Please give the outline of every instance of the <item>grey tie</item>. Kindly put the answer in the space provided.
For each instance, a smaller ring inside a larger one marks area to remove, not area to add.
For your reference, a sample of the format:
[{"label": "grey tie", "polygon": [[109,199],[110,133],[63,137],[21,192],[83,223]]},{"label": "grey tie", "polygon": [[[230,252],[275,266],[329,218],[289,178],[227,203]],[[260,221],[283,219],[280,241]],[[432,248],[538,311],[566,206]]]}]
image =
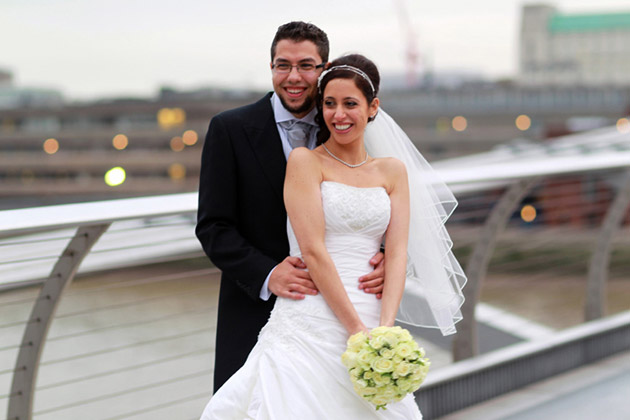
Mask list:
[{"label": "grey tie", "polygon": [[310,136],[310,132],[313,126],[310,124],[301,121],[295,120],[281,121],[280,124],[286,131],[288,140],[292,148],[301,147],[307,147]]}]

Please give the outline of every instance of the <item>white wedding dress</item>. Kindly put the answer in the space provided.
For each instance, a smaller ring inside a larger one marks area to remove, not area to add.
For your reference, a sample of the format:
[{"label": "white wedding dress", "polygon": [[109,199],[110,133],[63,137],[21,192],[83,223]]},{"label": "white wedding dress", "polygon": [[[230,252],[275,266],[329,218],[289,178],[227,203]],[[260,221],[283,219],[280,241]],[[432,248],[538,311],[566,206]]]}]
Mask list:
[{"label": "white wedding dress", "polygon": [[[391,419],[410,420],[422,418],[413,396],[409,395],[401,402],[387,405],[387,409],[378,411],[354,392],[347,370],[341,363],[341,355],[345,351],[348,334],[329,307],[322,296],[318,294],[298,301],[278,298],[271,314],[244,366],[221,387],[206,406],[201,419],[311,420],[336,419]],[[372,271],[369,261],[378,251],[390,218],[390,199],[383,187],[360,188],[325,180],[320,186],[326,226],[325,242],[348,294],[365,325],[370,329],[379,325],[380,302],[375,296],[358,289],[358,277]],[[301,255],[295,236],[289,224],[288,233],[292,257]]]}]

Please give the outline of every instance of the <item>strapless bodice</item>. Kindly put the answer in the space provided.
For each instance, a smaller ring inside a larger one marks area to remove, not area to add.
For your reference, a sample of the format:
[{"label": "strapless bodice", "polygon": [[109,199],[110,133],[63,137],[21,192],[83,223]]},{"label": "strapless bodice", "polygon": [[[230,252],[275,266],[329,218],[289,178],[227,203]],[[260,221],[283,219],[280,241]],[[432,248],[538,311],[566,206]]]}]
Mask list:
[{"label": "strapless bodice", "polygon": [[[364,188],[331,181],[325,181],[320,184],[322,204],[325,221],[325,239],[326,247],[336,267],[338,273],[351,300],[359,312],[378,316],[380,312],[374,305],[380,303],[373,294],[368,294],[358,289],[358,278],[372,271],[373,267],[369,264],[369,260],[378,252],[390,220],[391,208],[389,196],[383,187],[374,187]],[[291,256],[301,257],[299,246],[289,221],[287,227]],[[307,296],[303,302],[318,306],[326,305],[319,293],[315,296]]]},{"label": "strapless bodice", "polygon": [[[336,264],[338,257],[352,257],[351,264],[355,263],[367,253],[369,260],[379,248],[390,219],[391,208],[388,194],[383,187],[374,187],[362,188],[331,181],[324,181],[320,184],[322,204],[325,221],[325,237],[327,249]],[[288,227],[290,250],[290,256],[301,256],[299,246],[289,222]]]}]

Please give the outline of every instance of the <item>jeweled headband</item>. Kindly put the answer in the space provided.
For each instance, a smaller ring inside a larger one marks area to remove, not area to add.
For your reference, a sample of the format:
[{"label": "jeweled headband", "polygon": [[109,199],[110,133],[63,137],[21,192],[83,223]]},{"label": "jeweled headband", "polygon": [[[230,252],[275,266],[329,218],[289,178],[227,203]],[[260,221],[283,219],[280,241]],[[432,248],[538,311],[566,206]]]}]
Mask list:
[{"label": "jeweled headband", "polygon": [[321,82],[326,74],[336,70],[344,70],[348,71],[353,72],[364,78],[369,84],[372,90],[372,94],[375,95],[375,89],[373,84],[371,80],[367,74],[360,69],[353,66],[347,65],[337,65],[339,66],[334,66],[326,70],[322,73],[318,79],[318,89],[321,93]]}]

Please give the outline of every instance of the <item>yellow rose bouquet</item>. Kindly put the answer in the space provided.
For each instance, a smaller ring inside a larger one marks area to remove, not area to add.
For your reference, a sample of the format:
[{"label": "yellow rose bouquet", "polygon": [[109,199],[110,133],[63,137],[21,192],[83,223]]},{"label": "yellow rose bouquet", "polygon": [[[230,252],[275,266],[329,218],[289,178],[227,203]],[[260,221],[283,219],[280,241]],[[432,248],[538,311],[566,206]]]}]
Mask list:
[{"label": "yellow rose bouquet", "polygon": [[400,401],[408,394],[417,390],[426,377],[430,364],[429,360],[425,356],[424,349],[420,348],[408,331],[400,327],[378,327],[371,330],[369,336],[362,332],[352,335],[347,341],[347,349],[342,355],[342,362],[348,369],[353,386],[358,395],[375,405],[377,410],[384,409],[388,403]]}]

